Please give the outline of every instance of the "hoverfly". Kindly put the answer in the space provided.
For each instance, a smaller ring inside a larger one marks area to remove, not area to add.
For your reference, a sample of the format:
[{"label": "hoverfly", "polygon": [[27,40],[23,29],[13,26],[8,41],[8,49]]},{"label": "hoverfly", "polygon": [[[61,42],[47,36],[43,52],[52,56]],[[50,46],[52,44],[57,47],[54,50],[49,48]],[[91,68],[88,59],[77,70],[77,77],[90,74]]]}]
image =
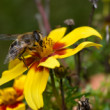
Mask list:
[{"label": "hoverfly", "polygon": [[32,47],[36,46],[35,43],[36,42],[38,42],[40,46],[41,44],[42,46],[42,34],[41,33],[37,31],[32,31],[34,32],[29,32],[22,34],[9,35],[7,34],[0,34],[0,39],[7,39],[5,38],[15,39],[10,46],[8,51],[8,55],[7,55],[5,60],[4,63],[10,62],[10,61],[15,59],[16,58],[17,58],[21,60],[21,57],[23,57],[22,61],[23,59],[24,64],[25,62],[24,61],[23,58],[24,59],[23,55],[24,51],[25,52],[27,48],[31,50],[32,48]]}]

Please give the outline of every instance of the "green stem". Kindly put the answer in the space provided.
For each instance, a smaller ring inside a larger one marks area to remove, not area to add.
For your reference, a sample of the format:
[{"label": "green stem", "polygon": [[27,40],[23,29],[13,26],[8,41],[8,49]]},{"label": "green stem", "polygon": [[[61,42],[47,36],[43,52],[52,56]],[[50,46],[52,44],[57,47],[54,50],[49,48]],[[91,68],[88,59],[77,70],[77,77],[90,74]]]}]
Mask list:
[{"label": "green stem", "polygon": [[60,110],[62,110],[61,103],[61,99],[56,88],[55,83],[54,77],[53,74],[53,70],[50,70],[50,75],[52,86],[53,92],[56,99],[56,101]]},{"label": "green stem", "polygon": [[[75,59],[76,67],[78,78],[77,82],[76,83],[76,84],[79,88],[80,82],[80,73],[82,68],[81,65],[82,67],[81,63],[82,64],[81,60],[81,56],[80,53],[82,52],[79,52],[73,56],[76,56],[74,57]],[[72,29],[72,26],[69,26],[69,30],[71,33]],[[73,47],[74,47],[74,46],[73,45]]]},{"label": "green stem", "polygon": [[94,14],[95,10],[95,7],[93,5],[92,7],[89,19],[88,26],[91,26],[92,24]]},{"label": "green stem", "polygon": [[62,110],[67,110],[67,108],[65,102],[64,96],[63,83],[63,79],[61,77],[60,82],[60,87],[62,99]]}]

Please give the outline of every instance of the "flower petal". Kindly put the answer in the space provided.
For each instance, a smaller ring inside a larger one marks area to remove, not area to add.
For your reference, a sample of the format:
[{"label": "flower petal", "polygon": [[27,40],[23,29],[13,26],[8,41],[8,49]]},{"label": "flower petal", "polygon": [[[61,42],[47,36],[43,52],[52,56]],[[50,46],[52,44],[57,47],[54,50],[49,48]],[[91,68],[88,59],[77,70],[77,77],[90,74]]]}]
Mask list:
[{"label": "flower petal", "polygon": [[49,33],[48,38],[50,38],[55,42],[59,41],[64,35],[67,29],[66,27],[61,27],[63,28],[58,28],[53,30]]},{"label": "flower petal", "polygon": [[34,101],[38,108],[38,109],[44,106],[42,93],[43,93],[46,87],[49,75],[49,70],[47,68],[43,68],[38,70],[37,71],[33,80],[32,94],[33,98]]},{"label": "flower petal", "polygon": [[[19,63],[20,63],[20,61],[17,57],[16,59],[9,62],[8,69],[12,69],[14,67]],[[32,56],[30,55],[26,55],[28,56],[24,56],[25,60],[25,61],[30,59],[31,58],[32,60]]]},{"label": "flower petal", "polygon": [[80,44],[75,48],[73,49],[65,49],[57,50],[53,55],[53,57],[61,59],[61,58],[65,58],[75,54],[82,50],[83,49],[87,47],[94,46],[97,48],[102,47],[102,45],[96,43],[90,42],[84,42]]},{"label": "flower petal", "polygon": [[16,91],[18,95],[23,95],[24,87],[26,76],[27,75],[21,75],[21,76],[15,79],[13,85],[13,87]]},{"label": "flower petal", "polygon": [[1,85],[13,79],[14,79],[19,76],[24,72],[27,70],[27,66],[26,68],[24,64],[21,60],[21,62],[11,69],[7,70],[2,73],[2,77],[0,79],[0,85]]},{"label": "flower petal", "polygon": [[57,42],[53,45],[53,49],[56,50],[67,47],[73,44],[79,40],[80,39],[89,37],[93,35],[94,35],[100,38],[101,40],[102,38],[102,37],[96,30],[92,28],[87,26],[85,26],[77,28],[72,31],[59,41]]},{"label": "flower petal", "polygon": [[25,86],[24,91],[25,98],[28,104],[32,109],[37,110],[42,107],[43,107],[43,101],[42,92],[45,90],[49,74],[49,73],[48,69],[41,67],[40,66],[37,70],[37,67],[38,63],[34,63],[29,71],[27,75]]},{"label": "flower petal", "polygon": [[0,110],[6,110],[6,106],[5,105],[1,105],[0,108]]},{"label": "flower petal", "polygon": [[34,76],[35,77],[36,70],[35,72],[35,65],[37,68],[38,63],[37,62],[33,64],[28,72],[25,83],[24,88],[24,93],[26,101],[30,107],[34,110],[37,110],[35,103],[33,100],[32,94],[31,92],[33,81]]},{"label": "flower petal", "polygon": [[6,107],[6,110],[26,110],[25,104],[24,103],[20,103],[14,107],[14,105],[11,106],[13,107]]},{"label": "flower petal", "polygon": [[20,60],[19,59],[15,59],[15,60],[10,61],[8,65],[8,69],[12,69],[14,67],[19,63],[20,63]]},{"label": "flower petal", "polygon": [[56,67],[59,67],[60,65],[60,64],[56,58],[52,57],[46,57],[48,58],[43,58],[38,66],[43,66],[48,68],[52,68],[52,69]]}]

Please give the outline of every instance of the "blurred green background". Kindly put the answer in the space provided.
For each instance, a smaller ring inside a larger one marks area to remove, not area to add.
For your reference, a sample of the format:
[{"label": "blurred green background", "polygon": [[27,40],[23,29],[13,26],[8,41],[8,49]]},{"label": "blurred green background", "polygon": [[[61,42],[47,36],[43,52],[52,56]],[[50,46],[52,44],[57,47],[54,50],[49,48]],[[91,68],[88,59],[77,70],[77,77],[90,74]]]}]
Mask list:
[{"label": "blurred green background", "polygon": [[[0,0],[0,34],[10,34],[23,33],[35,30],[39,30],[38,22],[35,16],[38,12],[39,13],[34,0]],[[50,23],[52,29],[56,27],[58,25],[65,26],[64,24],[64,20],[69,18],[73,18],[75,22],[75,27],[81,26],[88,25],[89,17],[91,12],[92,6],[89,0],[50,0],[50,15],[49,19]],[[83,74],[84,70],[81,74],[81,80],[87,76],[92,75],[99,72],[103,72],[106,73],[105,71],[105,67],[104,63],[106,56],[108,56],[110,52],[110,50],[106,44],[105,38],[102,42],[103,46],[104,47],[99,50],[97,52],[97,50],[93,48],[92,51],[88,51],[83,53],[82,55],[84,59],[83,60],[82,65],[84,69],[85,66],[86,72],[84,72],[88,74]],[[98,7],[95,11],[95,14],[92,27],[94,27],[105,37],[105,29],[103,24],[105,23],[103,22],[98,21],[98,19],[103,21],[104,16],[103,15],[103,10],[104,12],[103,5],[104,5],[102,1],[103,0],[99,0],[98,3]],[[109,83],[105,83],[105,87],[108,91],[107,90],[106,98],[103,98],[103,96],[102,91],[98,90],[96,94],[93,90],[92,95],[96,95],[97,101],[97,102],[101,103],[94,106],[97,108],[93,110],[109,110],[110,110],[110,100],[108,101],[109,96],[110,98],[109,91],[110,93],[110,88],[108,87]],[[8,65],[7,64],[3,64],[8,51],[8,49],[12,41],[4,40],[0,40],[0,77],[3,70],[6,70]],[[72,98],[71,100],[67,101],[69,105],[68,106],[72,107],[74,102],[73,100],[79,96],[81,96],[81,91],[77,92],[78,91],[74,92],[73,90],[74,88],[69,87],[65,82],[65,87],[67,88],[71,88],[70,95],[71,96],[71,92],[74,96],[72,97],[67,97],[68,98]],[[70,68],[75,69],[74,65],[73,56],[66,60]],[[47,109],[44,110],[48,110],[48,107],[52,105],[47,101],[47,97],[44,93],[45,98],[44,99],[46,104]],[[46,95],[50,95],[49,97],[51,98],[51,93]],[[46,91],[51,90],[48,86],[47,88],[49,88],[49,89]],[[101,102],[100,101],[100,97],[102,98]],[[99,106],[103,107],[100,109],[99,108]],[[43,0],[43,3],[45,3],[45,0]],[[107,103],[106,104],[106,99],[107,99]],[[96,40],[95,38],[94,43]],[[92,90],[88,91],[91,92],[91,91]],[[110,48],[110,43],[109,46]],[[64,91],[67,92],[69,91]],[[94,100],[93,103],[95,102]],[[68,96],[68,92],[67,95]]]},{"label": "blurred green background", "polygon": [[[35,2],[34,0],[0,0],[0,33],[22,33],[35,30],[36,29],[38,29],[38,23],[35,18],[35,14],[38,12],[36,7]],[[50,0],[50,23],[52,27],[55,27],[56,25],[63,24],[63,21],[68,18],[74,18],[76,26],[86,25],[88,24],[88,20],[90,13],[91,9],[91,5],[89,1],[90,0]],[[98,8],[95,13],[100,12],[101,14],[102,10],[102,2],[99,0],[98,4]]]},{"label": "blurred green background", "polygon": [[[34,0],[0,0],[0,34],[8,34],[23,33],[39,29],[38,25],[38,21],[36,20],[35,16],[38,12],[36,5]],[[91,3],[88,1],[90,0],[50,0],[50,20],[51,28],[55,28],[58,25],[64,26],[64,20],[69,18],[73,18],[75,22],[75,27],[84,25],[88,25],[88,21],[91,10]],[[2,40],[0,42],[0,74],[6,67],[3,63],[4,60],[8,50],[8,48],[11,42],[10,41]],[[98,9],[96,9],[95,13],[102,13],[102,2],[99,0],[98,5]]]}]

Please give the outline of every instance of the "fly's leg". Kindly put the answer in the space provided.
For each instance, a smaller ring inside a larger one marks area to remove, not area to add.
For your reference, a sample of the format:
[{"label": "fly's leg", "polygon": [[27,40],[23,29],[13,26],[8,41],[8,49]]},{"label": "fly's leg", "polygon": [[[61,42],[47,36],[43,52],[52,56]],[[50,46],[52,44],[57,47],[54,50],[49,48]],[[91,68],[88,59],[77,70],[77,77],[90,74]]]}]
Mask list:
[{"label": "fly's leg", "polygon": [[27,68],[28,71],[29,69],[25,61],[25,59],[23,55],[22,54],[22,58],[23,62]]},{"label": "fly's leg", "polygon": [[23,55],[23,54],[26,50],[26,49],[25,47],[23,51],[18,57],[18,59],[23,61],[24,64],[27,68],[28,71],[28,67],[25,61],[25,59]]}]

